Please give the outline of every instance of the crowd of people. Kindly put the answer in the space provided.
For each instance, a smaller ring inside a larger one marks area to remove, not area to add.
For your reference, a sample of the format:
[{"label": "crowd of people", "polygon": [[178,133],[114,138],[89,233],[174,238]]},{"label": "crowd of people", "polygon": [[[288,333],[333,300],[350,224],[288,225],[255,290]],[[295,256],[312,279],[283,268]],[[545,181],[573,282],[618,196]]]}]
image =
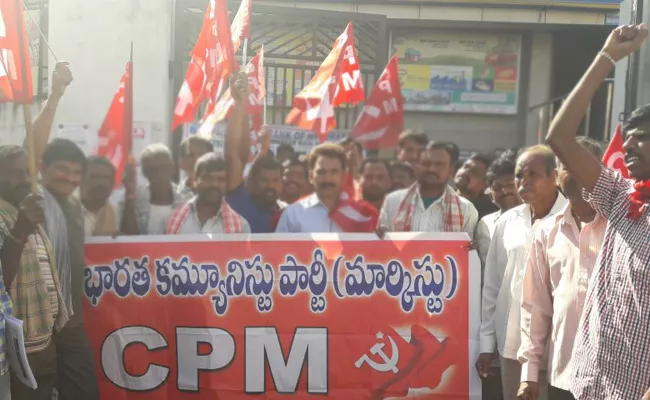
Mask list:
[{"label": "crowd of people", "polygon": [[[297,155],[289,145],[280,145],[273,155],[269,133],[264,128],[259,137],[259,151],[248,169],[251,147],[246,109],[247,78],[240,74],[232,81],[235,109],[228,120],[223,155],[217,153],[208,139],[189,137],[180,145],[179,164],[185,178],[174,184],[175,166],[171,151],[163,144],[150,144],[139,157],[145,182],[137,182],[134,166],[125,168],[119,201],[112,203],[116,170],[109,160],[95,156],[87,157],[74,142],[49,138],[57,106],[73,76],[67,63],[58,63],[53,76],[51,93],[33,126],[32,154],[38,161],[39,187],[32,187],[29,154],[23,146],[0,145],[0,400],[50,400],[55,390],[61,400],[99,399],[93,354],[83,327],[82,298],[85,238],[92,236],[266,233],[376,232],[381,238],[388,232],[467,232],[482,261],[482,282],[480,353],[475,366],[483,382],[483,399],[509,399],[640,399],[650,386],[650,348],[647,335],[650,324],[650,227],[648,214],[650,167],[650,105],[631,113],[624,127],[626,161],[634,180],[627,180],[602,165],[602,144],[576,134],[593,95],[618,60],[637,50],[648,35],[644,26],[617,28],[553,121],[546,144],[488,155],[476,154],[461,162],[459,148],[452,142],[431,142],[424,133],[406,132],[400,136],[396,161],[364,156],[362,145],[350,137],[339,144],[320,144],[307,155]],[[9,314],[23,321],[26,350],[38,387],[34,391],[9,375],[2,321]],[[344,205],[355,207],[365,218],[338,219],[335,211]]]}]

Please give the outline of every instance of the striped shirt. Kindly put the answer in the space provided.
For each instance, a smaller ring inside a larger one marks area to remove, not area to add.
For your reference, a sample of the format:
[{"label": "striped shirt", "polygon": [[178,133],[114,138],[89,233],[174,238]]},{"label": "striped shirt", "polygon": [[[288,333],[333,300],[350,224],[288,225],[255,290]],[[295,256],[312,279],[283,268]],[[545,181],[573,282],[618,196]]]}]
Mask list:
[{"label": "striped shirt", "polygon": [[650,386],[650,349],[648,335],[650,324],[650,211],[646,209],[638,220],[631,220],[626,217],[630,204],[629,195],[633,190],[633,181],[625,179],[618,173],[603,167],[593,192],[584,195],[595,210],[608,221],[601,252],[596,263],[588,289],[584,310],[574,345],[571,391],[577,400],[625,400],[640,399]]}]

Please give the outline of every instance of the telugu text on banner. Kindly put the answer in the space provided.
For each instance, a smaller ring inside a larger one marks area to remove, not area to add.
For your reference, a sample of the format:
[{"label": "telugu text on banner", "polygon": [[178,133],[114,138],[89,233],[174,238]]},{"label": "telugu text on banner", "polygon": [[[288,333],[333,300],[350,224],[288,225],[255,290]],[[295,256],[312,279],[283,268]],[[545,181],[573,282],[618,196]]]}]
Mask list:
[{"label": "telugu text on banner", "polygon": [[241,399],[255,396],[266,399],[292,398],[375,399],[415,397],[426,399],[480,399],[480,383],[472,365],[477,356],[480,298],[480,268],[476,254],[468,250],[469,241],[466,234],[398,234],[380,242],[376,235],[325,235],[238,235],[101,239],[86,246],[87,268],[85,272],[85,322],[95,354],[102,398],[114,400]]}]

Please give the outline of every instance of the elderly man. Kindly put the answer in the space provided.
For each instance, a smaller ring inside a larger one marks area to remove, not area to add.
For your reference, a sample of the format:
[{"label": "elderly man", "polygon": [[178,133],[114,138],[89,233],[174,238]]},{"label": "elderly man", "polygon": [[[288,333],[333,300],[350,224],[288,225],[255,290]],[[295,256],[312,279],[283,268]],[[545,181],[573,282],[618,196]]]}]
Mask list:
[{"label": "elderly man", "polygon": [[[540,371],[546,367],[549,386],[549,398],[555,400],[575,400],[569,391],[570,382],[572,351],[591,274],[602,245],[606,222],[582,197],[582,187],[560,162],[558,168],[558,183],[569,202],[562,212],[544,221],[535,233],[523,281],[521,320],[522,337],[519,354],[522,370],[519,400],[537,400],[539,391]],[[578,142],[598,159],[602,158],[602,148],[593,140],[581,137]],[[548,353],[548,364],[543,366],[543,359]]]},{"label": "elderly man", "polygon": [[[525,150],[518,158],[515,171],[515,181],[519,194],[525,203],[512,209],[498,219],[485,264],[484,284],[482,291],[482,322],[480,332],[480,355],[476,364],[479,374],[482,378],[488,377],[496,349],[499,353],[504,400],[516,400],[521,374],[521,366],[516,355],[520,345],[521,324],[520,310],[523,273],[532,241],[533,232],[537,225],[547,218],[562,210],[567,201],[558,191],[556,185],[557,177],[555,155],[547,146],[539,145]],[[545,380],[540,385],[540,399],[547,399]]]},{"label": "elderly man", "polygon": [[119,207],[121,219],[121,232],[133,235],[158,235],[165,234],[169,220],[173,212],[188,200],[179,191],[176,184],[172,182],[174,171],[174,165],[171,152],[167,146],[156,142],[146,147],[141,154],[141,160],[142,172],[148,183],[135,187],[135,172],[132,165],[127,166],[126,176],[124,181],[125,191],[124,199],[120,202]]}]

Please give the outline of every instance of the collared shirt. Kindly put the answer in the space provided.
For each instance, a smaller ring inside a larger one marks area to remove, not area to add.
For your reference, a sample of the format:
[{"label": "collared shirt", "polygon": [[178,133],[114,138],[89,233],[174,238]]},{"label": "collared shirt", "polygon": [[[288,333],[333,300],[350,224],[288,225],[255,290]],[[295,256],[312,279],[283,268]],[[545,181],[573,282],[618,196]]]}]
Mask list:
[{"label": "collared shirt", "polygon": [[477,244],[479,256],[481,260],[483,269],[485,267],[485,263],[493,234],[498,220],[502,216],[502,211],[498,211],[481,218],[477,225],[475,235],[475,241]]},{"label": "collared shirt", "polygon": [[331,232],[340,233],[344,231],[333,221],[329,217],[330,210],[325,205],[321,203],[316,193],[306,197],[289,206],[284,210],[277,227],[276,232],[303,233],[322,233]]},{"label": "collared shirt", "polygon": [[606,225],[604,218],[597,216],[580,230],[572,214],[571,207],[566,205],[564,212],[546,220],[535,233],[524,278],[521,315],[522,333],[519,359],[522,365],[521,381],[539,382],[539,371],[544,369],[543,360],[547,350],[549,356],[547,369],[549,382],[552,386],[568,391],[571,371],[570,364],[574,341],[583,309],[590,278],[603,241]]},{"label": "collared shirt", "polygon": [[[416,202],[416,206],[412,216],[412,232],[445,232],[445,217],[444,194],[425,209],[418,189],[418,198]],[[389,194],[386,198],[380,214],[380,225],[386,227],[390,230],[394,230],[394,222],[400,208],[401,203],[407,195],[409,189],[402,189]],[[461,212],[464,218],[463,231],[468,233],[473,240],[475,231],[478,221],[478,212],[471,202],[459,196]]]},{"label": "collared shirt", "polygon": [[[190,212],[181,226],[179,234],[183,235],[192,234],[218,234],[225,233],[223,220],[221,211],[219,211],[217,215],[209,219],[203,224],[202,226],[196,210],[195,201],[197,199],[193,199],[188,202],[190,206]],[[242,233],[251,233],[251,229],[247,221],[243,218],[241,218],[242,226]]]},{"label": "collared shirt", "polygon": [[[139,227],[141,235],[160,234],[158,226],[150,233],[149,225],[151,213],[150,192],[149,183],[138,187],[136,190],[135,203],[136,213],[138,220]],[[184,205],[193,195],[185,198],[187,191],[179,192],[178,187],[175,183],[172,183],[173,199],[173,204],[170,206],[172,211]],[[123,217],[124,205],[124,199],[122,198],[118,204],[118,227],[121,226],[121,218]]]},{"label": "collared shirt", "polygon": [[9,366],[8,360],[6,356],[5,337],[5,318],[12,315],[12,311],[13,305],[5,287],[2,268],[0,263],[0,376],[8,372]]},{"label": "collared shirt", "polygon": [[[243,183],[235,190],[226,196],[226,200],[232,209],[242,216],[248,222],[253,233],[269,233],[274,232],[271,226],[272,217],[275,215],[276,211],[270,211],[259,207],[254,201],[247,187]],[[286,208],[286,203],[278,201],[278,209]]]},{"label": "collared shirt", "polygon": [[532,239],[533,229],[539,225],[542,221],[561,211],[566,204],[566,199],[558,192],[555,203],[547,216],[531,225],[532,218],[531,207],[527,204],[521,205],[506,212],[497,222],[486,260],[484,282],[482,294],[482,322],[480,332],[480,353],[493,353],[497,344],[499,353],[502,357],[513,360],[517,360],[517,353],[520,343],[520,321],[521,293],[524,272]]},{"label": "collared shirt", "polygon": [[650,342],[648,334],[650,326],[650,211],[646,208],[639,220],[631,220],[626,217],[630,204],[629,195],[633,190],[633,181],[625,179],[618,173],[603,167],[593,192],[585,196],[595,210],[608,221],[601,253],[594,269],[574,347],[571,391],[577,400],[621,400],[640,399],[650,386]]}]

